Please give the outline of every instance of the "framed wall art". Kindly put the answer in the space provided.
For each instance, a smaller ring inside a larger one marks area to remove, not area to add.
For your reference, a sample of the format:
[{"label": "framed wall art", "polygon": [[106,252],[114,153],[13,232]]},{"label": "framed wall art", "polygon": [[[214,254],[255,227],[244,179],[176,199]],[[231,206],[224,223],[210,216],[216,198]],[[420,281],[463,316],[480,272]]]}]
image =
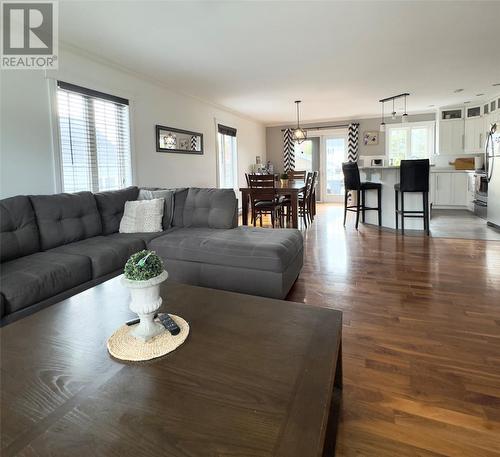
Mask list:
[{"label": "framed wall art", "polygon": [[160,125],[156,125],[155,131],[156,133],[156,152],[171,153],[197,154],[199,155],[203,154],[203,134],[201,133],[173,128]]},{"label": "framed wall art", "polygon": [[365,131],[363,137],[363,141],[364,145],[378,145],[379,141],[379,132],[377,131]]}]

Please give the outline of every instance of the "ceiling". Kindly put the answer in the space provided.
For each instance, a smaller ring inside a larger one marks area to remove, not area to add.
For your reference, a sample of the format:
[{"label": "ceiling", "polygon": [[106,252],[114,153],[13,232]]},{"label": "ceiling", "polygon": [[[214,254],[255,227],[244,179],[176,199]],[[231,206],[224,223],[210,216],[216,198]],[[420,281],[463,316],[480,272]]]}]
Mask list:
[{"label": "ceiling", "polygon": [[[295,119],[294,99],[302,99],[302,117],[304,121],[346,119],[381,114],[378,99],[409,91],[408,112],[432,111],[430,105],[442,106],[477,99],[476,94],[493,95],[500,92],[500,88],[491,85],[500,82],[500,2],[403,1],[399,2],[320,2],[312,1],[290,2],[196,2],[138,1],[60,1],[60,40],[161,82],[173,89],[223,106],[269,125],[291,122]],[[454,93],[454,89],[465,89],[460,93]]]}]

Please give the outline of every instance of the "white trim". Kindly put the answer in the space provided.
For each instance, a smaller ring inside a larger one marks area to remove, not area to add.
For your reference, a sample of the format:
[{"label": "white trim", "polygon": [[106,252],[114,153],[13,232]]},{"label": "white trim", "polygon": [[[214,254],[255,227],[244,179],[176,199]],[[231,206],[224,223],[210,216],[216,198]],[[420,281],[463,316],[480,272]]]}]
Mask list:
[{"label": "white trim", "polygon": [[49,120],[51,131],[51,138],[53,162],[54,189],[54,193],[63,193],[63,186],[62,177],[63,173],[62,168],[60,134],[58,115],[57,94],[57,81],[51,78],[47,78],[47,83],[49,103],[50,118]]},{"label": "white trim", "polygon": [[[228,113],[243,119],[251,121],[264,127],[266,127],[265,123],[258,119],[238,111],[204,98],[170,87],[163,81],[138,71],[132,69],[88,51],[75,45],[60,40],[59,45],[59,54],[61,54],[61,49],[100,64],[108,67],[154,85],[175,94],[181,95],[192,99],[211,107]],[[107,93],[114,93],[108,91]]]}]

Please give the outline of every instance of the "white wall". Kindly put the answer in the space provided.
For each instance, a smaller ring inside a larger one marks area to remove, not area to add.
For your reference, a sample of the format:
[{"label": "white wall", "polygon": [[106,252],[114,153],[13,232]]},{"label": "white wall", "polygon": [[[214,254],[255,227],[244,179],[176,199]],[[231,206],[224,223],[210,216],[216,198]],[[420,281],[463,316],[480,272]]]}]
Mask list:
[{"label": "white wall", "polygon": [[[59,70],[50,72],[22,70],[0,71],[0,84],[0,194],[1,198],[19,194],[49,194],[57,191],[54,156],[52,141],[49,88],[49,80],[57,79],[130,99],[131,137],[134,168],[134,184],[141,186],[164,186],[168,187],[191,186],[212,187],[216,186],[216,144],[215,119],[237,129],[238,149],[238,169],[240,186],[245,183],[245,174],[258,154],[265,160],[265,127],[261,124],[191,97],[176,93],[158,84],[140,78],[118,68],[63,48],[60,52]],[[155,152],[155,128],[157,124],[204,133],[204,155],[170,154]]]}]

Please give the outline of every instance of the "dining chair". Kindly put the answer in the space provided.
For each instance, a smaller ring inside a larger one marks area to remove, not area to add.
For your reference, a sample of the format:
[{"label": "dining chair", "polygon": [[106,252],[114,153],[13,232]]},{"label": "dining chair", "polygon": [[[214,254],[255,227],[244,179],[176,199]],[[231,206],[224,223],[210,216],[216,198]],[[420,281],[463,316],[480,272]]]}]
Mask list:
[{"label": "dining chair", "polygon": [[256,226],[257,217],[260,217],[260,225],[262,228],[262,219],[264,214],[270,214],[273,228],[275,227],[277,219],[282,226],[282,217],[283,201],[277,197],[275,176],[272,174],[267,175],[248,175],[250,190],[250,194],[251,206],[253,225]]},{"label": "dining chair", "polygon": [[304,194],[301,196],[299,196],[298,205],[299,217],[302,217],[306,229],[308,225],[308,220],[311,221],[310,216],[310,202],[314,173],[308,172],[305,180],[306,182]]},{"label": "dining chair", "polygon": [[294,180],[306,180],[307,172],[306,170],[291,170],[286,174],[288,174],[288,178]]},{"label": "dining chair", "polygon": [[315,217],[315,211],[316,205],[315,206],[316,193],[316,188],[318,175],[318,171],[317,171],[312,172],[311,190],[309,195],[308,204],[308,215],[311,222],[312,223]]}]

